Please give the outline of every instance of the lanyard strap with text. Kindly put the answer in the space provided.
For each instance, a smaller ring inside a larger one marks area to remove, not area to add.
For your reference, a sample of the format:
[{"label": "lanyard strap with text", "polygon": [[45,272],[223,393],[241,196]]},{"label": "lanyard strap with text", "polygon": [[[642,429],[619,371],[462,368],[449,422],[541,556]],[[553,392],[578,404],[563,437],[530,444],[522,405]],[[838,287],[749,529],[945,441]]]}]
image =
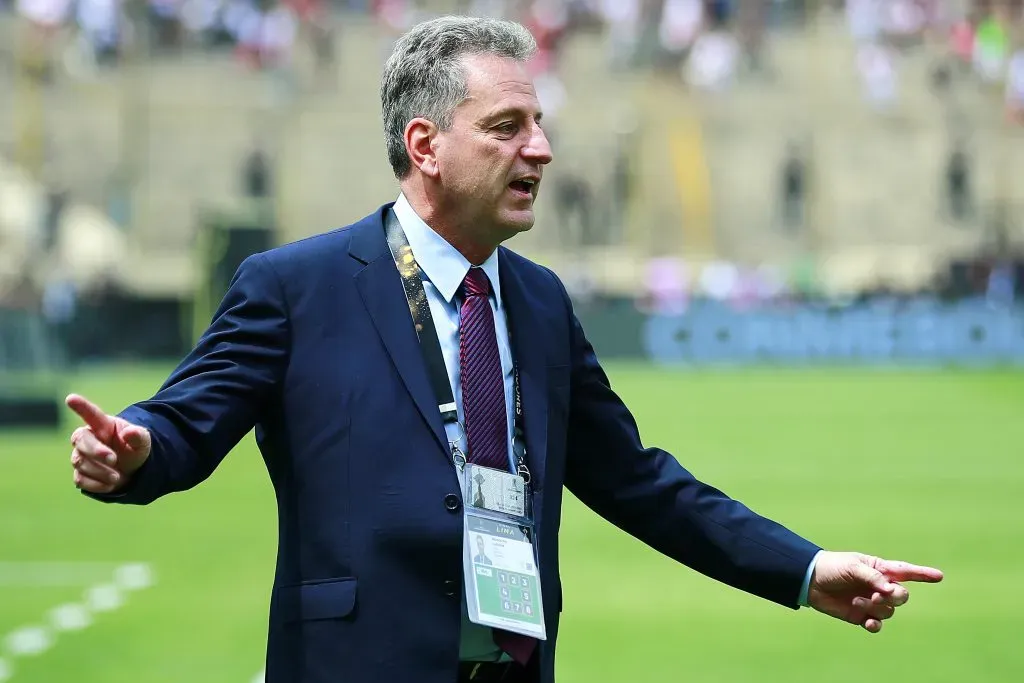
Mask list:
[{"label": "lanyard strap with text", "polygon": [[[445,424],[458,423],[457,408],[446,370],[439,340],[423,285],[421,271],[415,259],[405,234],[393,210],[388,210],[386,217],[386,231],[388,244],[400,276],[426,365],[442,419]],[[521,394],[518,365],[513,361],[514,418],[512,447],[518,474],[529,484],[530,473],[526,463]],[[453,454],[457,462],[465,463],[465,457],[460,454],[456,445],[452,444]]]}]

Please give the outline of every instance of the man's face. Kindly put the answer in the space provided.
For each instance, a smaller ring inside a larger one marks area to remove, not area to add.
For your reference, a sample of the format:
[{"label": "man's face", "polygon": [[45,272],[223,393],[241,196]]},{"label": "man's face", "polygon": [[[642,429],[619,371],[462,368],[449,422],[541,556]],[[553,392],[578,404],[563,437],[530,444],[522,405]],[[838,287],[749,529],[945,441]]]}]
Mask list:
[{"label": "man's face", "polygon": [[476,539],[477,542],[478,554],[483,555],[484,553],[484,543],[482,537],[478,536]]},{"label": "man's face", "polygon": [[552,154],[546,135],[540,127],[541,113],[534,86],[523,65],[517,61],[492,55],[467,55],[462,60],[469,97],[455,109],[451,129],[437,133],[434,143],[438,172],[436,180],[442,189],[439,209],[457,223],[481,231],[482,241],[501,242],[534,225],[534,204],[544,166],[552,160]]}]

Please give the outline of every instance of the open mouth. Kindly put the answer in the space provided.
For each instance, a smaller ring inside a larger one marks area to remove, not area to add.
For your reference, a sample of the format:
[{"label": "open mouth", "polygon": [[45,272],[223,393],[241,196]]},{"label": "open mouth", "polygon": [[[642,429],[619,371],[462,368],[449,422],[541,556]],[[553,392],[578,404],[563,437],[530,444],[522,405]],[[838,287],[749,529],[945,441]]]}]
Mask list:
[{"label": "open mouth", "polygon": [[514,181],[509,184],[510,189],[516,194],[525,197],[532,197],[535,184],[535,181],[526,179],[522,179]]}]

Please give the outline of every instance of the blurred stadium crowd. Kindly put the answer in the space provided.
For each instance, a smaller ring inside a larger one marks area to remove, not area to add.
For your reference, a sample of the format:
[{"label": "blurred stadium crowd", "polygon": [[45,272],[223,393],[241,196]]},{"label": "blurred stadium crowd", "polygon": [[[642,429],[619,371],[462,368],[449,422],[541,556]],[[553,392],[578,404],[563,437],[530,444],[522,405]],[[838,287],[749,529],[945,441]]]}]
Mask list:
[{"label": "blurred stadium crowd", "polygon": [[67,0],[0,0],[0,239],[0,299],[5,310],[34,310],[60,326],[80,315],[83,304],[108,305],[113,292],[136,303],[187,299],[209,279],[203,254],[213,225],[262,222],[277,242],[325,230],[362,215],[395,193],[379,140],[375,79],[395,37],[424,16],[452,12],[517,18],[532,30],[541,49],[531,65],[556,149],[537,228],[515,245],[527,254],[558,267],[581,301],[626,296],[643,309],[682,309],[694,296],[739,303],[925,291],[1008,302],[1024,297],[1024,0]]},{"label": "blurred stadium crowd", "polygon": [[685,77],[693,83],[710,88],[728,83],[741,67],[760,70],[774,28],[802,21],[825,5],[844,12],[849,32],[858,46],[857,65],[868,96],[879,101],[892,98],[898,76],[897,51],[926,39],[944,45],[959,68],[971,69],[984,81],[1004,84],[1007,113],[1019,120],[1024,110],[1024,68],[1020,47],[1021,0],[456,0],[447,3],[422,0],[55,0],[3,0],[0,7],[20,16],[26,23],[31,52],[47,70],[58,59],[70,72],[80,74],[99,65],[118,65],[131,43],[145,36],[152,53],[172,54],[187,50],[232,50],[248,67],[279,68],[292,63],[297,44],[307,43],[321,66],[330,65],[347,15],[369,14],[390,38],[440,8],[458,13],[513,18],[530,26],[542,48],[534,64],[538,74],[554,72],[561,46],[577,32],[599,27],[605,34],[610,67],[656,62],[660,66],[685,64]]}]

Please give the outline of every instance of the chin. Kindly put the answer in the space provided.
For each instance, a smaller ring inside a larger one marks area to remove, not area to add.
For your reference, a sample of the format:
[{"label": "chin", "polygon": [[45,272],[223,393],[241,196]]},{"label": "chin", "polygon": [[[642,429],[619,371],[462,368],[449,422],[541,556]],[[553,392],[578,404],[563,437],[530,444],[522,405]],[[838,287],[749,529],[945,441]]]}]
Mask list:
[{"label": "chin", "polygon": [[534,211],[524,211],[510,212],[500,217],[499,223],[508,233],[509,237],[519,233],[528,231],[534,226],[535,222]]}]

